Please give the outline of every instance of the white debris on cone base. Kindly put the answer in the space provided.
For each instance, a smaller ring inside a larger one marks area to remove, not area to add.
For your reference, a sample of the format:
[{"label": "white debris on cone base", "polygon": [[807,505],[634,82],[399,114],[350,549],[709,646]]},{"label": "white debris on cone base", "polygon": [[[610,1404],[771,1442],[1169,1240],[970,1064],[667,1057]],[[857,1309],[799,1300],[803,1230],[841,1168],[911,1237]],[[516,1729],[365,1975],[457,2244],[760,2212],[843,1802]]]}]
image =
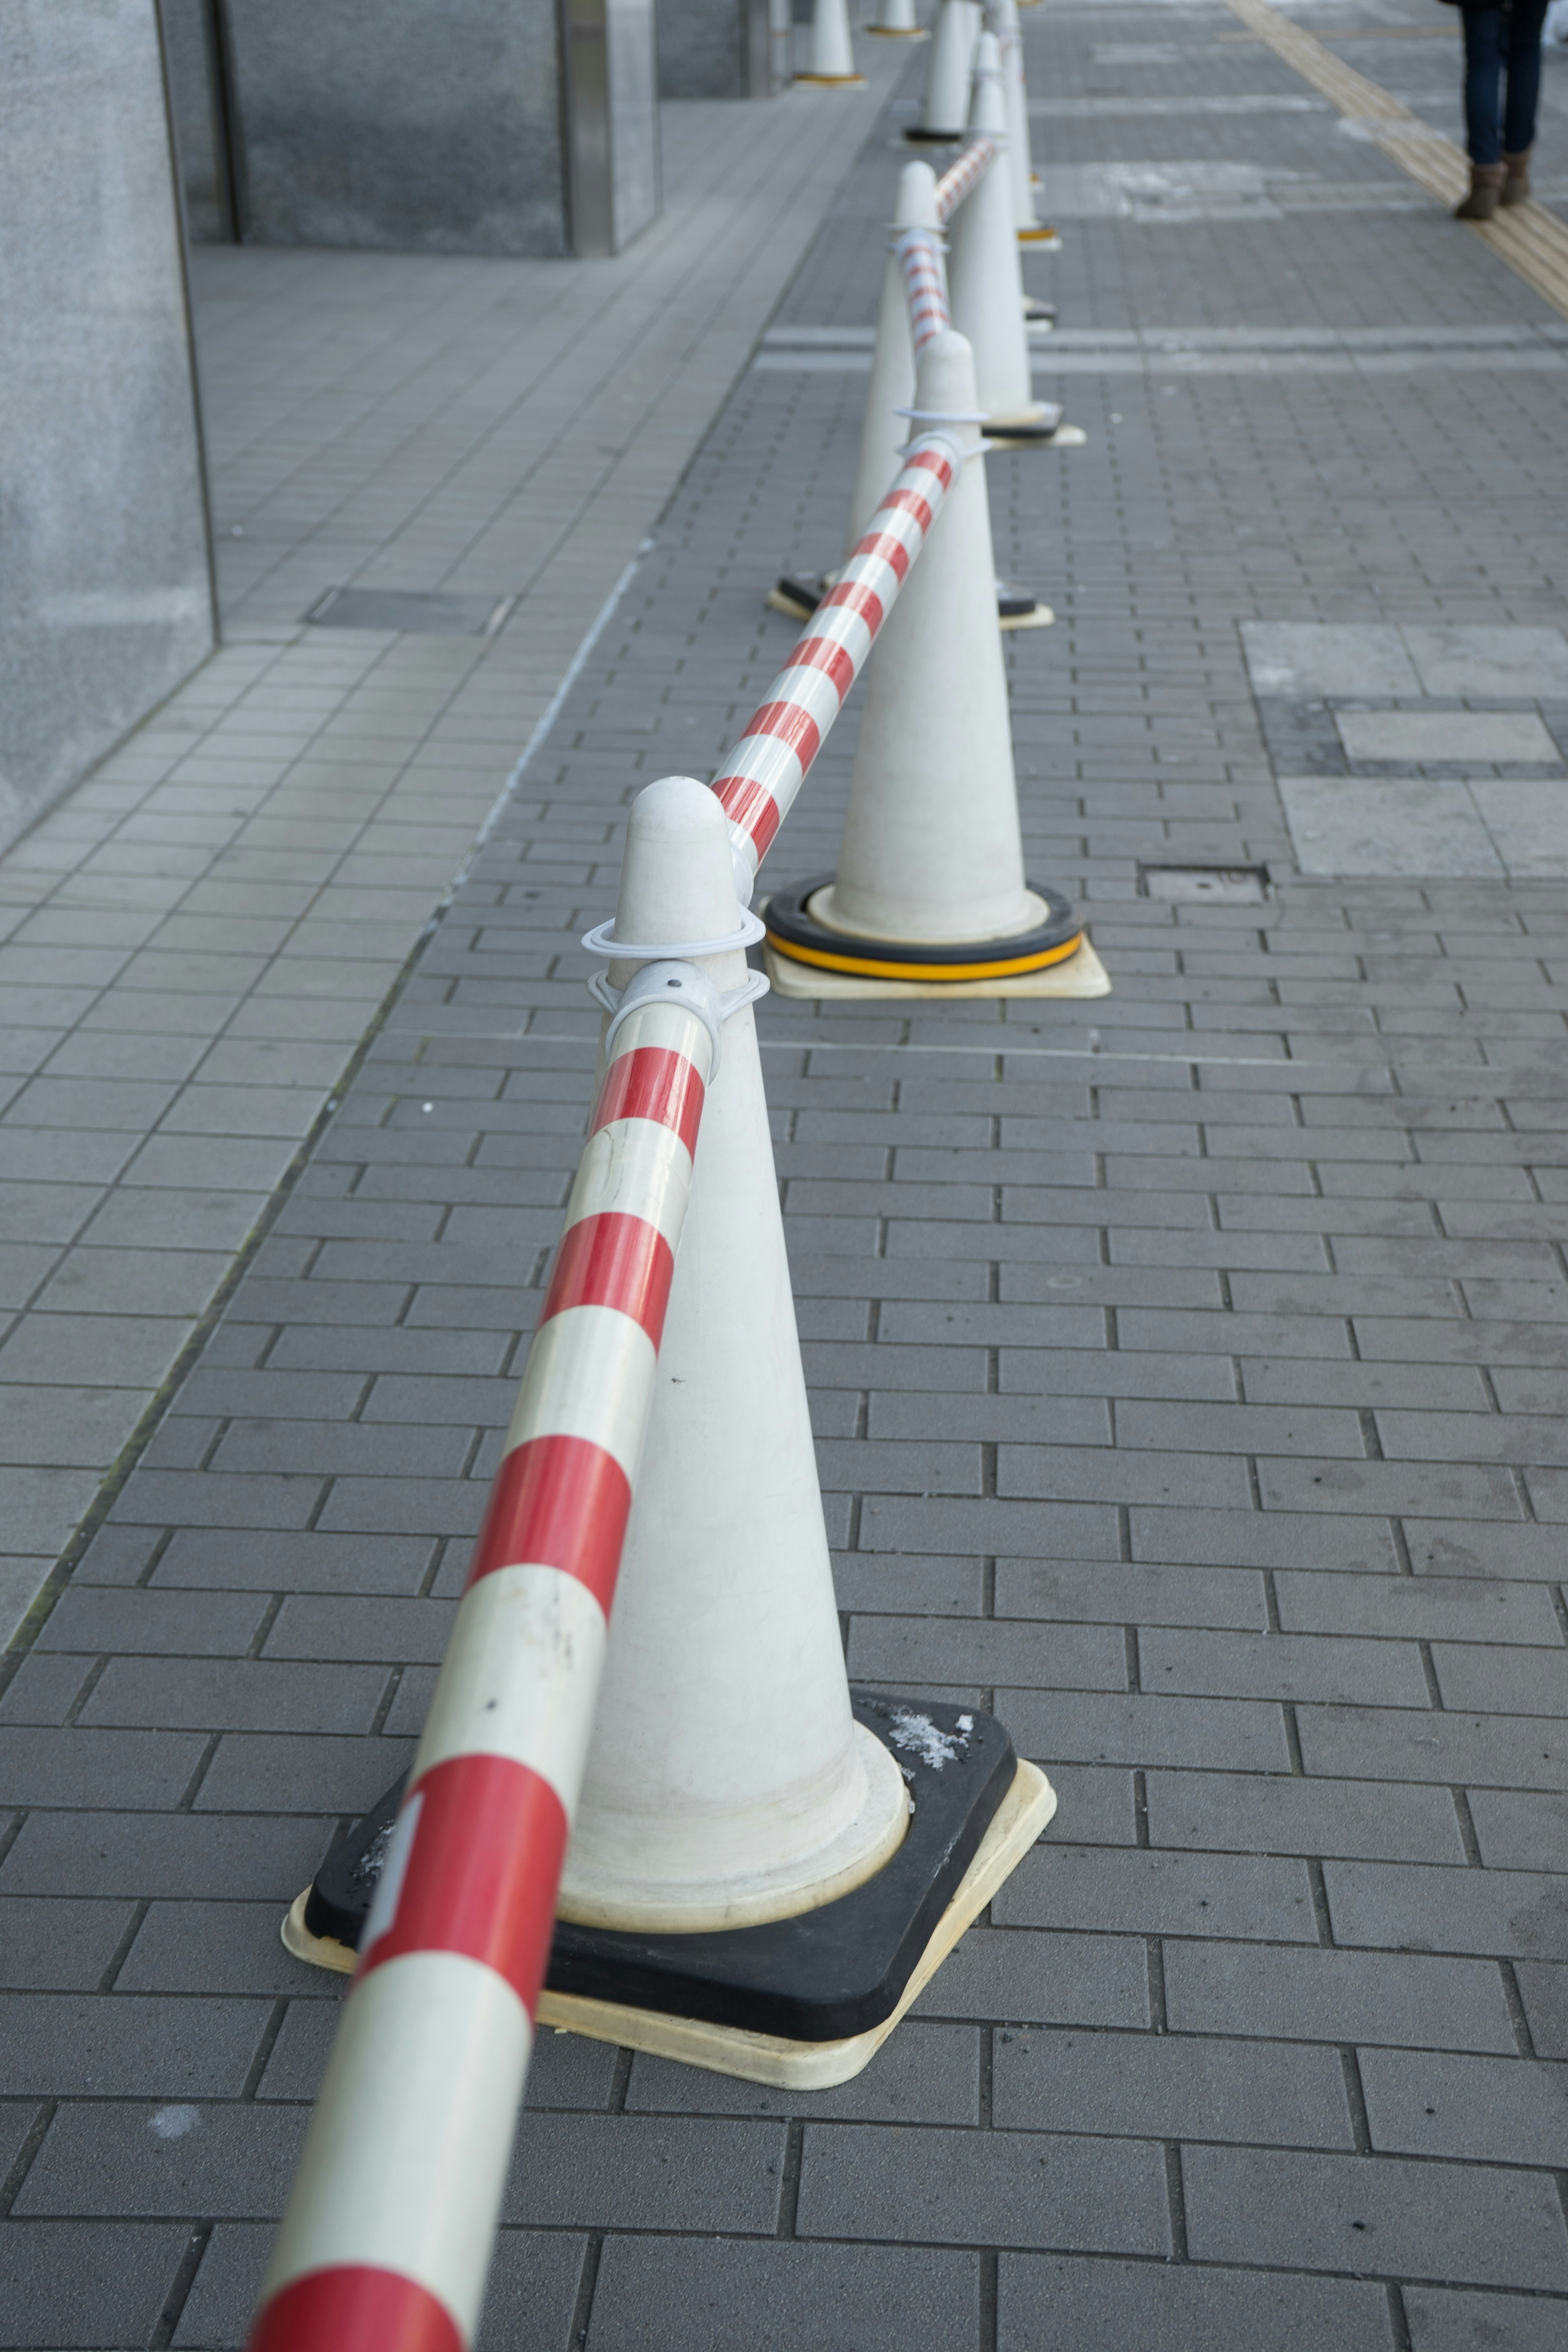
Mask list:
[{"label": "white debris on cone base", "polygon": [[896,1748],[913,1754],[934,1771],[940,1772],[948,1762],[964,1754],[974,1721],[971,1715],[960,1716],[956,1732],[943,1732],[927,1716],[906,1707],[894,1710],[889,1720],[889,1738]]}]

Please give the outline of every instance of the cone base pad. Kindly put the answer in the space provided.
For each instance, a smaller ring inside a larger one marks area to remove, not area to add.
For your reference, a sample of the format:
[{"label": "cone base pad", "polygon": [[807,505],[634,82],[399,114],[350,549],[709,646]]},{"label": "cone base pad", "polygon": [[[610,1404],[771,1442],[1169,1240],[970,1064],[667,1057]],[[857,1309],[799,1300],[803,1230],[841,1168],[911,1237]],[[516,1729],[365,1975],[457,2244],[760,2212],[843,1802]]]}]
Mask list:
[{"label": "cone base pad", "polygon": [[[1058,1800],[1045,1774],[1034,1763],[1018,1759],[1012,1783],[910,1975],[890,2017],[858,2034],[826,2042],[800,2041],[610,2002],[545,1991],[538,2003],[537,2028],[582,2035],[772,2087],[805,2091],[831,2088],[858,2075],[894,2030],[947,1957],[1053,1818]],[[356,1956],[347,1945],[310,1936],[302,1916],[308,1895],[301,1894],[287,1916],[282,1941],[297,1958],[335,1970],[351,1971]]]},{"label": "cone base pad", "polygon": [[1111,993],[1111,980],[1087,937],[1073,954],[1056,965],[1021,978],[967,982],[902,982],[820,970],[790,961],[769,948],[763,949],[763,963],[774,993],[784,1000],[805,1002],[941,1002],[1017,999],[1082,1001]]},{"label": "cone base pad", "polygon": [[1079,947],[1083,929],[1068,900],[1042,884],[1026,886],[1046,906],[1046,921],[1025,931],[997,939],[940,942],[891,940],[838,930],[813,919],[809,902],[834,883],[833,876],[819,876],[795,888],[773,893],[763,909],[768,947],[776,958],[826,972],[877,979],[947,983],[1021,978],[1068,959]]},{"label": "cone base pad", "polygon": [[[873,2036],[859,2064],[890,2028],[989,1829],[1017,1780],[1019,1767],[1010,1738],[996,1719],[974,1710],[858,1691],[851,1694],[856,1719],[891,1747],[915,1802],[907,1835],[879,1874],[829,1904],[765,1926],[704,1934],[630,1933],[557,1922],[540,2021],[577,2023],[606,2008],[618,2013],[614,2027],[600,2018],[603,2032],[622,2040],[626,2013],[648,2014],[666,2038],[674,2029],[788,2042],[816,2050]],[[362,1866],[395,1816],[405,1783],[399,1781],[328,1857],[312,1885],[293,1904],[281,1929],[285,1945],[297,1958],[347,1972],[379,1874]],[[544,2006],[555,2000],[572,2004],[574,2019]]]}]

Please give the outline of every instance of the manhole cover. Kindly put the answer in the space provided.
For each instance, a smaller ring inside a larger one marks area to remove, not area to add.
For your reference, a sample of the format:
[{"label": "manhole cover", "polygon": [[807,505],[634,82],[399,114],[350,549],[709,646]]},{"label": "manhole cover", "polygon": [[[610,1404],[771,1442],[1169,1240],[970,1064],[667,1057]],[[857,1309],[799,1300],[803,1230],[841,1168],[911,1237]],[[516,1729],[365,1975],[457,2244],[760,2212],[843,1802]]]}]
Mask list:
[{"label": "manhole cover", "polygon": [[1237,903],[1261,903],[1268,898],[1268,877],[1267,866],[1142,866],[1141,873],[1142,890],[1150,898],[1166,901]]},{"label": "manhole cover", "polygon": [[517,599],[477,594],[408,592],[350,587],[330,589],[304,616],[308,624],[334,627],[426,634],[487,635],[499,627]]}]

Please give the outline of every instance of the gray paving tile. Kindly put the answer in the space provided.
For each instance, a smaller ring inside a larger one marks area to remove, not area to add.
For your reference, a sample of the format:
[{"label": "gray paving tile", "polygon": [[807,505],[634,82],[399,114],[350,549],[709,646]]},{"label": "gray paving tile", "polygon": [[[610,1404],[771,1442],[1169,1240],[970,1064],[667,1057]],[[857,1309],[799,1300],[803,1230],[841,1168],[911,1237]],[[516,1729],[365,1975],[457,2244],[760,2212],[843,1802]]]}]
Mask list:
[{"label": "gray paving tile", "polygon": [[1262,1937],[1276,1942],[1312,1942],[1317,1937],[1305,1864],[1285,1858],[1161,1852],[1040,1847],[1030,1853],[992,1903],[992,1915],[999,1926],[1068,1927],[1125,1933]]},{"label": "gray paving tile", "polygon": [[1562,2325],[1562,2302],[1549,2297],[1469,2293],[1421,2285],[1405,2287],[1403,2298],[1413,2345],[1422,2352],[1464,2352],[1481,2340],[1497,2352],[1551,2352]]},{"label": "gray paving tile", "polygon": [[78,2095],[190,2098],[233,2096],[241,2090],[271,2010],[266,2001],[210,2000],[181,2009],[159,1999],[30,1992],[0,1995],[0,2091],[8,2095]]},{"label": "gray paving tile", "polygon": [[1568,2141],[1568,2103],[1563,2069],[1523,2060],[1379,2050],[1362,2053],[1359,2066],[1373,2148],[1401,2153],[1562,2168]]},{"label": "gray paving tile", "polygon": [[1555,2192],[1536,2177],[1472,2166],[1435,2167],[1402,2159],[1188,2147],[1184,2152],[1184,2185],[1191,2250],[1196,2258],[1549,2289],[1561,2293],[1568,2286],[1568,2235]]},{"label": "gray paving tile", "polygon": [[1160,2152],[1143,2141],[1106,2144],[1042,2134],[961,2134],[944,2129],[819,2124],[805,2132],[797,2229],[804,2235],[909,2242],[940,2231],[950,2242],[1037,2245],[1163,2253],[1167,2244],[1168,2219]]},{"label": "gray paving tile", "polygon": [[1000,2127],[1349,2149],[1355,2143],[1343,2073],[1336,2052],[1309,2046],[1176,2036],[1018,2030],[997,2033],[994,2055],[993,2116]]},{"label": "gray paving tile", "polygon": [[13,2209],[23,2217],[166,2216],[275,2219],[279,2215],[308,2119],[299,2107],[252,2105],[97,2101],[59,2105]]},{"label": "gray paving tile", "polygon": [[1239,2345],[1276,2347],[1276,2352],[1311,2352],[1329,2343],[1351,2352],[1383,2352],[1393,2344],[1385,2292],[1370,2283],[1196,2266],[1004,2253],[998,2266],[998,2352],[1112,2352],[1112,2347],[1136,2343],[1146,2352],[1226,2352]]},{"label": "gray paving tile", "polygon": [[1392,1780],[1434,1781],[1556,1790],[1562,1787],[1563,1761],[1568,1748],[1557,1721],[1547,1717],[1508,1719],[1443,1712],[1324,1706],[1300,1708],[1297,1718],[1305,1770],[1329,1777],[1360,1776]]},{"label": "gray paving tile", "polygon": [[191,1814],[35,1811],[27,1818],[0,1868],[0,1885],[5,1894],[49,1895],[206,1896],[218,1885],[229,1897],[289,1900],[312,1877],[330,1842],[335,1822],[315,1820],[271,1822],[240,1816],[201,1818]]},{"label": "gray paving tile", "polygon": [[1148,1776],[1146,1789],[1148,1831],[1152,1844],[1249,1853],[1331,1854],[1463,1864],[1466,1855],[1453,1801],[1447,1790],[1355,1781],[1334,1782],[1297,1777],[1155,1771]]},{"label": "gray paving tile", "polygon": [[146,2342],[163,2310],[188,2242],[188,2231],[176,2223],[141,2228],[126,2222],[67,2221],[7,2223],[0,2237],[0,2281],[5,2288],[4,2336],[14,2347],[88,2347]]},{"label": "gray paving tile", "polygon": [[602,2116],[530,2111],[520,2126],[503,2217],[538,2226],[719,2231],[726,2234],[772,2236],[775,2229],[785,2137],[781,2124],[642,2116]]},{"label": "gray paving tile", "polygon": [[1515,2053],[1516,2044],[1501,1976],[1491,1961],[1319,1948],[1297,1949],[1234,1944],[1169,1942],[1163,1955],[1167,2011],[1172,2030],[1390,2044]]},{"label": "gray paving tile", "polygon": [[668,2313],[679,2313],[682,2344],[691,2352],[785,2352],[806,2336],[824,2352],[938,2352],[975,2340],[980,2307],[979,2256],[954,2251],[611,2236],[601,2258],[589,2338],[594,2352],[653,2352]]},{"label": "gray paving tile", "polygon": [[1544,1959],[1559,1956],[1568,1921],[1568,1885],[1533,1873],[1485,1869],[1452,1874],[1423,1866],[1332,1861],[1324,1866],[1336,1940],[1350,1945],[1379,1945],[1408,1949],[1483,1952]]}]

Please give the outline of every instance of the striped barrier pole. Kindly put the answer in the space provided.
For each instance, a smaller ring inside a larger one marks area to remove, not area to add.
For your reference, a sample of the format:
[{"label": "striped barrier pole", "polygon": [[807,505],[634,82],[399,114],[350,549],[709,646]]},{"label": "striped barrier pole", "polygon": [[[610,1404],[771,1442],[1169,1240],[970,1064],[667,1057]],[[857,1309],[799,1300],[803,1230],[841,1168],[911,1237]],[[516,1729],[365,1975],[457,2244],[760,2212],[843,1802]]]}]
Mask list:
[{"label": "striped barrier pole", "polygon": [[972,142],[955,163],[936,183],[936,202],[939,219],[945,225],[995,159],[999,151],[992,139],[982,136]]},{"label": "striped barrier pole", "polygon": [[[248,2352],[467,2352],[477,2326],[551,1944],[563,1864],[591,1737],[634,1478],[652,1399],[655,1364],[722,1010],[705,974],[684,961],[646,962],[610,1024],[605,1066],[559,1252],[451,1641],[363,1937],[356,1972],[268,2271]],[[742,899],[962,467],[956,435],[926,434],[914,445],[822,619],[808,632],[737,747],[718,791]]]},{"label": "striped barrier pole", "polygon": [[361,1944],[360,1959],[263,2291],[250,2352],[464,2352],[476,2329],[552,1934],[558,1884],[590,1738],[636,1465],[652,1401],[656,1359],[718,1033],[717,992],[689,963],[647,964],[622,1000],[551,1284],[444,1666]]},{"label": "striped barrier pole", "polygon": [[[963,466],[957,435],[929,433],[911,443],[901,469],[782,669],[729,753],[712,787],[728,816],[741,899],[748,903],[757,871],[866,658]],[[912,257],[904,267],[919,276],[922,320],[945,324],[945,298],[934,239],[928,230],[907,231]],[[927,338],[938,325],[925,325]]]}]

